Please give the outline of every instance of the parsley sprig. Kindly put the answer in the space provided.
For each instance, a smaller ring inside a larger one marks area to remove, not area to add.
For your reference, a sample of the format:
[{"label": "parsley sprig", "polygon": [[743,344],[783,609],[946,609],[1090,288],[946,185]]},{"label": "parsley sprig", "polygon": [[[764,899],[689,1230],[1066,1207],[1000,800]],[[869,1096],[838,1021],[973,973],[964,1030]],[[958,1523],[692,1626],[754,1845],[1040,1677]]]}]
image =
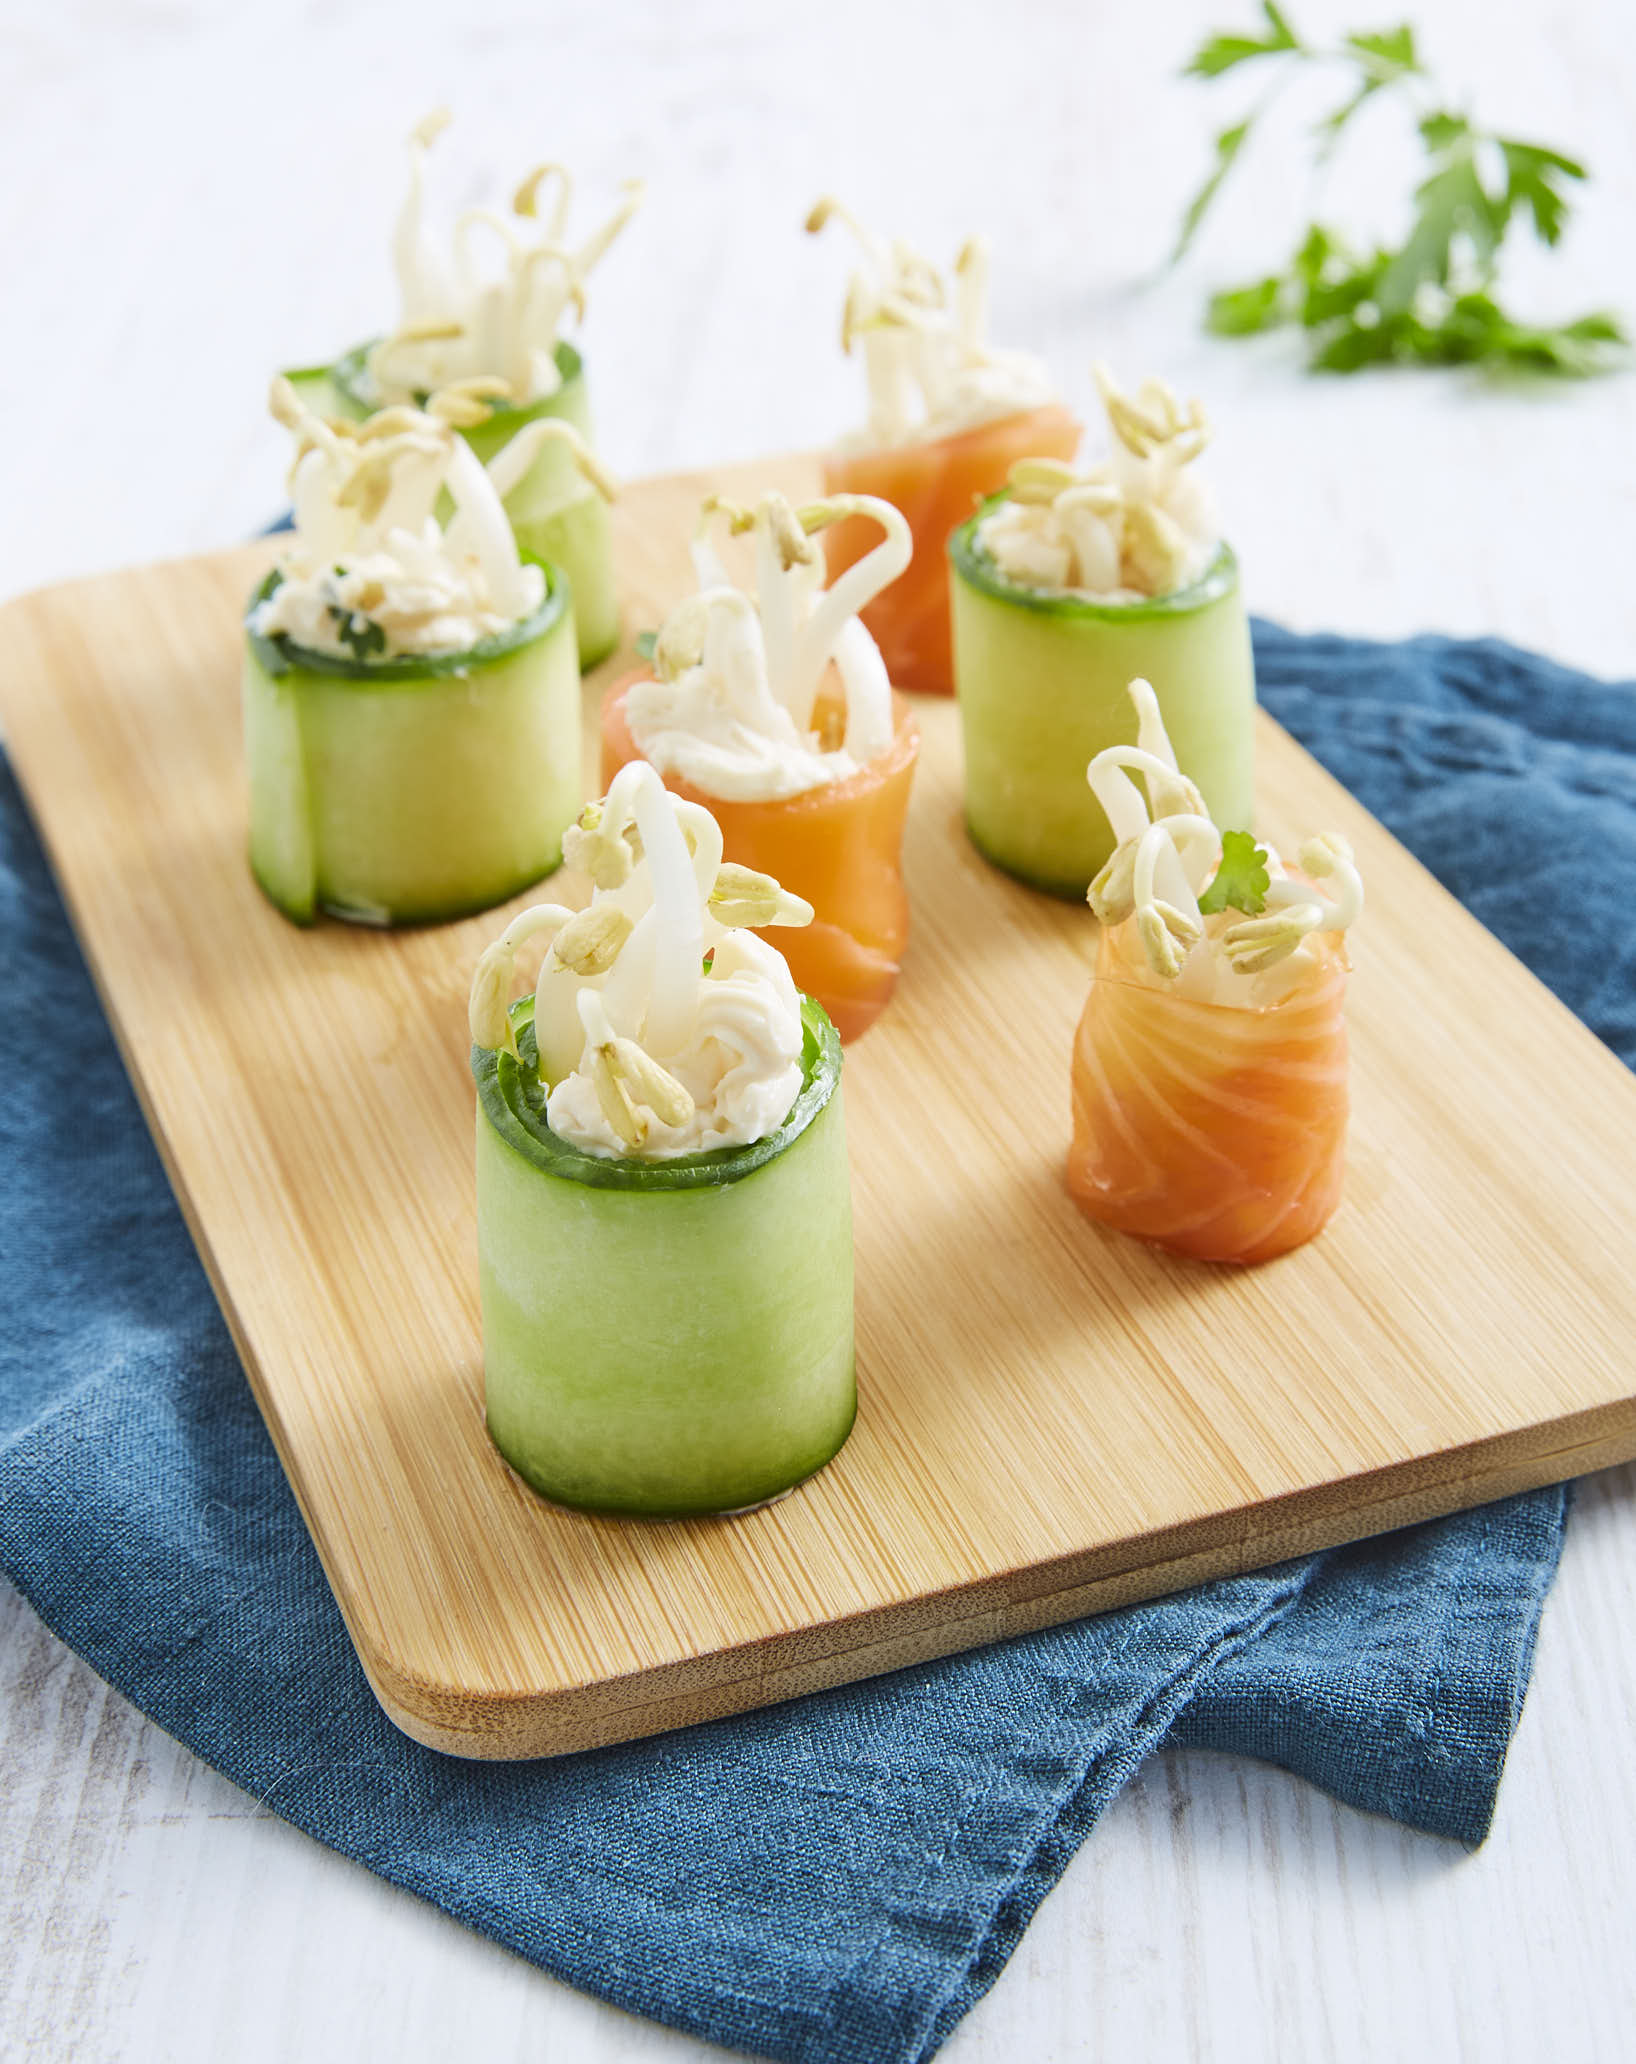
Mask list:
[{"label": "parsley sprig", "polygon": [[1251,916],[1263,912],[1270,881],[1267,853],[1249,832],[1228,829],[1222,837],[1223,852],[1215,876],[1197,899],[1201,915],[1216,914],[1230,907]]},{"label": "parsley sprig", "polygon": [[339,641],[348,648],[354,660],[362,662],[382,654],[386,646],[386,633],[384,627],[374,620],[340,606],[331,605],[328,612],[336,625],[336,635]]},{"label": "parsley sprig", "polygon": [[1610,370],[1625,358],[1630,340],[1618,316],[1598,310],[1559,325],[1529,325],[1506,311],[1496,292],[1501,249],[1513,224],[1525,221],[1548,248],[1557,245],[1586,167],[1555,149],[1490,132],[1446,106],[1420,58],[1412,25],[1348,34],[1334,50],[1305,43],[1275,0],[1262,0],[1263,24],[1258,33],[1210,35],[1195,52],[1183,75],[1211,81],[1242,65],[1276,60],[1281,77],[1249,116],[1217,134],[1213,167],[1184,214],[1174,257],[1187,250],[1259,120],[1286,79],[1306,65],[1344,63],[1351,75],[1343,97],[1316,128],[1319,161],[1327,159],[1360,109],[1385,92],[1410,101],[1426,160],[1426,176],[1415,191],[1413,223],[1401,247],[1359,250],[1324,225],[1313,223],[1284,270],[1218,293],[1208,302],[1207,325],[1220,335],[1243,336],[1296,324],[1310,333],[1309,364],[1339,373],[1379,363],[1472,364],[1583,377]]}]

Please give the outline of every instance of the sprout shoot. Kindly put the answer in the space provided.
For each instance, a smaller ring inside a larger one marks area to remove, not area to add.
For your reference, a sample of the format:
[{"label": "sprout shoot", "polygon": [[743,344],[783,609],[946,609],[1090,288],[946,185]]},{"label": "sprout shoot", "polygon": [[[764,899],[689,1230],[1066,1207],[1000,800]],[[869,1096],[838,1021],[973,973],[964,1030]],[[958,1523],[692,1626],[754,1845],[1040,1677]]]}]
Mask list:
[{"label": "sprout shoot", "polygon": [[599,492],[612,488],[572,425],[555,421],[528,424],[484,466],[460,432],[489,415],[495,383],[482,378],[460,381],[431,395],[424,409],[395,404],[358,425],[321,418],[304,406],[287,380],[278,378],[271,387],[270,412],[296,439],[296,452],[289,478],[296,530],[276,587],[254,612],[253,627],[262,636],[283,633],[310,649],[390,656],[463,650],[534,613],[545,596],[541,569],[521,562],[502,499],[546,441],[560,442]]},{"label": "sprout shoot", "polygon": [[[857,614],[908,566],[913,546],[907,522],[895,506],[871,496],[838,495],[794,510],[782,495],[770,492],[751,512],[713,498],[705,503],[692,551],[700,590],[673,608],[654,640],[654,680],[632,684],[625,710],[635,740],[649,761],[726,800],[794,795],[847,777],[888,749],[894,736],[891,688],[879,650]],[[829,524],[850,517],[866,517],[881,528],[881,541],[825,589],[823,556],[811,540]],[[754,598],[733,586],[711,535],[715,522],[754,540]],[[827,750],[814,729],[820,689],[832,663],[844,697],[844,727],[838,744]]]},{"label": "sprout shoot", "polygon": [[709,811],[668,794],[653,766],[634,760],[618,773],[606,798],[589,806],[565,844],[565,859],[593,876],[593,900],[577,915],[556,904],[541,905],[515,918],[478,961],[469,1002],[472,1037],[480,1045],[517,1054],[509,1005],[519,948],[534,937],[548,942],[535,991],[533,1020],[541,1079],[548,1089],[547,1120],[555,1132],[590,1153],[663,1157],[753,1141],[781,1124],[799,1089],[802,1039],[798,998],[782,957],[743,926],[806,925],[812,907],[765,876],[723,861],[721,832]]},{"label": "sprout shoot", "polygon": [[641,204],[641,182],[628,181],[613,213],[577,247],[567,239],[573,181],[564,167],[550,163],[537,166],[518,183],[508,211],[474,206],[460,214],[447,247],[437,241],[426,218],[426,158],[451,117],[440,109],[417,125],[409,139],[410,183],[391,243],[401,300],[400,324],[370,353],[369,372],[381,401],[407,400],[480,375],[497,381],[495,397],[522,407],[553,394],[562,382],[554,351],[567,310],[583,315],[586,279]]},{"label": "sprout shoot", "polygon": [[825,197],[809,213],[804,228],[814,235],[836,220],[854,236],[864,261],[849,283],[842,320],[842,350],[861,349],[868,392],[867,442],[884,446],[945,436],[990,420],[1053,403],[1057,397],[1044,365],[1031,354],[993,347],[986,342],[988,251],[982,239],[971,238],[956,258],[952,289],[936,266],[901,239],[886,239],[867,229],[840,201]]},{"label": "sprout shoot", "polygon": [[1113,438],[1110,458],[1081,472],[1047,458],[1021,460],[1011,469],[1009,497],[978,526],[977,541],[1007,577],[1022,584],[1109,600],[1133,600],[1168,594],[1200,577],[1219,548],[1219,530],[1210,496],[1189,468],[1209,440],[1209,426],[1199,402],[1182,405],[1162,380],[1147,378],[1133,399],[1123,394],[1104,365],[1093,368]]},{"label": "sprout shoot", "polygon": [[1129,689],[1138,720],[1138,745],[1109,747],[1092,759],[1086,775],[1119,843],[1090,888],[1087,899],[1101,923],[1115,926],[1133,917],[1146,966],[1161,982],[1178,982],[1189,995],[1227,1001],[1271,1001],[1273,991],[1242,995],[1233,978],[1261,976],[1291,960],[1314,933],[1343,933],[1361,913],[1364,891],[1347,842],[1335,833],[1308,840],[1299,851],[1300,877],[1286,873],[1276,855],[1242,832],[1217,832],[1194,785],[1179,772],[1152,686],[1138,678]]}]

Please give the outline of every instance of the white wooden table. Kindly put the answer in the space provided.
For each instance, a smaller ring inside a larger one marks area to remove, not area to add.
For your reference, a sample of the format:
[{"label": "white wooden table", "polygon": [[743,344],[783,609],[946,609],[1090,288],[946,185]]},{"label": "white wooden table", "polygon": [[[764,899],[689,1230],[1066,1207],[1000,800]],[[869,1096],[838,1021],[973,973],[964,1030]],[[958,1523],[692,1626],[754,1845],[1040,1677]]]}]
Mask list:
[{"label": "white wooden table", "polygon": [[[799,235],[807,203],[828,188],[946,257],[974,225],[995,237],[998,331],[1046,352],[1075,400],[1088,406],[1092,355],[1204,394],[1221,429],[1212,467],[1257,607],[1298,626],[1501,633],[1600,672],[1636,675],[1636,379],[1520,394],[1445,375],[1305,381],[1285,344],[1215,344],[1196,321],[1205,284],[1248,276],[1281,253],[1304,199],[1277,144],[1254,161],[1193,268],[1155,284],[1150,277],[1207,148],[1243,97],[1170,82],[1200,29],[1249,19],[1239,0],[1153,9],[846,0],[798,15],[749,0],[564,7],[498,0],[463,30],[429,0],[343,0],[324,9],[87,5],[52,11],[0,4],[0,276],[5,282],[0,593],[122,562],[229,543],[278,505],[283,441],[260,413],[265,374],[363,336],[390,306],[384,235],[402,185],[401,133],[443,98],[467,118],[444,145],[443,189],[472,200],[544,154],[572,162],[592,206],[633,170],[650,179],[651,203],[596,283],[586,339],[611,462],[628,474],[824,442],[860,405],[835,339],[844,250]],[[1583,1486],[1491,1842],[1477,1857],[1349,1811],[1259,1765],[1195,1754],[1156,1758],[1093,1834],[999,1983],[946,2049],[952,2064],[1080,2064],[1080,2060],[1604,2060],[1631,2055],[1636,1963],[1636,1470]],[[582,1999],[290,1830],[135,1714],[0,1590],[0,2055],[145,2064],[543,2058],[550,2064],[678,2064],[719,2054]],[[1517,268],[1539,307],[1636,302],[1636,19],[1627,8],[1423,0],[1423,44],[1488,121],[1586,154],[1598,179],[1560,260]],[[1403,188],[1406,137],[1377,116],[1332,200],[1340,215]],[[1301,0],[1310,33],[1376,25],[1373,12]]]}]

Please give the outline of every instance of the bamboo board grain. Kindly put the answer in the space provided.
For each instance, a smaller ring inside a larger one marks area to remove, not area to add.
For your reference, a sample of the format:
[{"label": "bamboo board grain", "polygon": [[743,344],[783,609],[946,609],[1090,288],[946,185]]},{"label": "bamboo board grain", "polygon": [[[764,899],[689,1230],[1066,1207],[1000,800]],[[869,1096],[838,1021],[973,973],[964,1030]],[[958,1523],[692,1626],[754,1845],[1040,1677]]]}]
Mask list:
[{"label": "bamboo board grain", "polygon": [[[838,1461],[790,1500],[739,1521],[657,1525],[582,1518],[544,1506],[503,1465],[483,1434],[464,997],[472,964],[501,917],[400,936],[286,925],[249,881],[238,717],[239,611],[268,546],[48,589],[0,612],[0,719],[138,1091],[369,1678],[391,1718],[417,1739],[464,1756],[511,1757],[577,1750],[767,1703],[1468,1505],[1636,1455],[1636,1276],[1626,1266],[1636,1207],[1636,1081],[1274,724],[1260,723],[1260,827],[1282,842],[1322,825],[1354,839],[1371,889],[1351,994],[1355,1108],[1346,1203],[1321,1241],[1257,1272],[1219,1272],[1169,1259],[1090,1227],[1063,1191],[1067,1054],[1095,939],[1087,912],[1031,894],[985,867],[961,836],[955,712],[930,703],[906,853],[916,932],[897,1002],[846,1063],[858,1251],[860,1425]],[[811,465],[791,461],[637,486],[616,510],[628,629],[653,623],[687,580],[685,540],[702,489],[811,491]]]}]

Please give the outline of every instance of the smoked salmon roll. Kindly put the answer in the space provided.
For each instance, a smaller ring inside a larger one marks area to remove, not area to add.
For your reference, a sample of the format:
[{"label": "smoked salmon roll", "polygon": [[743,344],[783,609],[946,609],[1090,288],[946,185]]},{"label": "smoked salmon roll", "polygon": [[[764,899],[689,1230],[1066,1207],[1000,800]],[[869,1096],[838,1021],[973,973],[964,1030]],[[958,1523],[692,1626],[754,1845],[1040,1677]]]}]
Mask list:
[{"label": "smoked salmon roll", "polygon": [[1332,835],[1303,844],[1297,873],[1245,831],[1217,832],[1174,760],[1151,687],[1133,681],[1140,744],[1107,749],[1091,763],[1090,779],[1120,841],[1089,893],[1103,926],[1096,971],[1075,1040],[1072,1063],[1073,1135],[1066,1178],[1072,1196],[1099,1223],[1201,1260],[1253,1264],[1286,1252],[1318,1234],[1341,1200],[1348,1112],[1345,932],[1362,910],[1362,886],[1344,841]]},{"label": "smoked salmon roll", "polygon": [[[732,585],[704,530],[693,547],[701,591],[676,607],[654,641],[653,666],[610,687],[600,718],[603,784],[633,758],[652,761],[673,793],[708,809],[720,826],[728,860],[779,881],[814,908],[812,924],[779,940],[797,986],[820,1001],[845,1042],[864,1032],[886,1006],[898,980],[910,926],[900,853],[920,735],[905,702],[893,695],[881,654],[858,618],[857,608],[909,562],[909,530],[898,510],[871,498],[840,496],[793,511],[781,495],[768,495],[753,512],[706,504],[755,540],[756,598]],[[877,529],[876,547],[826,590],[814,535],[832,521],[868,517]]]},{"label": "smoked salmon roll", "polygon": [[[1070,459],[1078,446],[1081,426],[1057,397],[1044,365],[1030,354],[994,348],[986,342],[987,250],[980,238],[969,241],[956,259],[952,288],[938,269],[902,242],[875,236],[834,200],[824,199],[807,218],[810,233],[839,218],[864,249],[865,267],[850,283],[843,319],[843,349],[861,348],[870,398],[867,427],[825,455],[825,493],[876,496],[903,510],[913,538],[913,561],[906,575],[863,610],[863,618],[898,689],[949,695],[954,685],[949,615],[948,538],[986,498],[1003,488],[1014,464],[1027,458]],[[870,547],[866,527],[846,522],[825,541],[829,568],[837,578]]]}]

